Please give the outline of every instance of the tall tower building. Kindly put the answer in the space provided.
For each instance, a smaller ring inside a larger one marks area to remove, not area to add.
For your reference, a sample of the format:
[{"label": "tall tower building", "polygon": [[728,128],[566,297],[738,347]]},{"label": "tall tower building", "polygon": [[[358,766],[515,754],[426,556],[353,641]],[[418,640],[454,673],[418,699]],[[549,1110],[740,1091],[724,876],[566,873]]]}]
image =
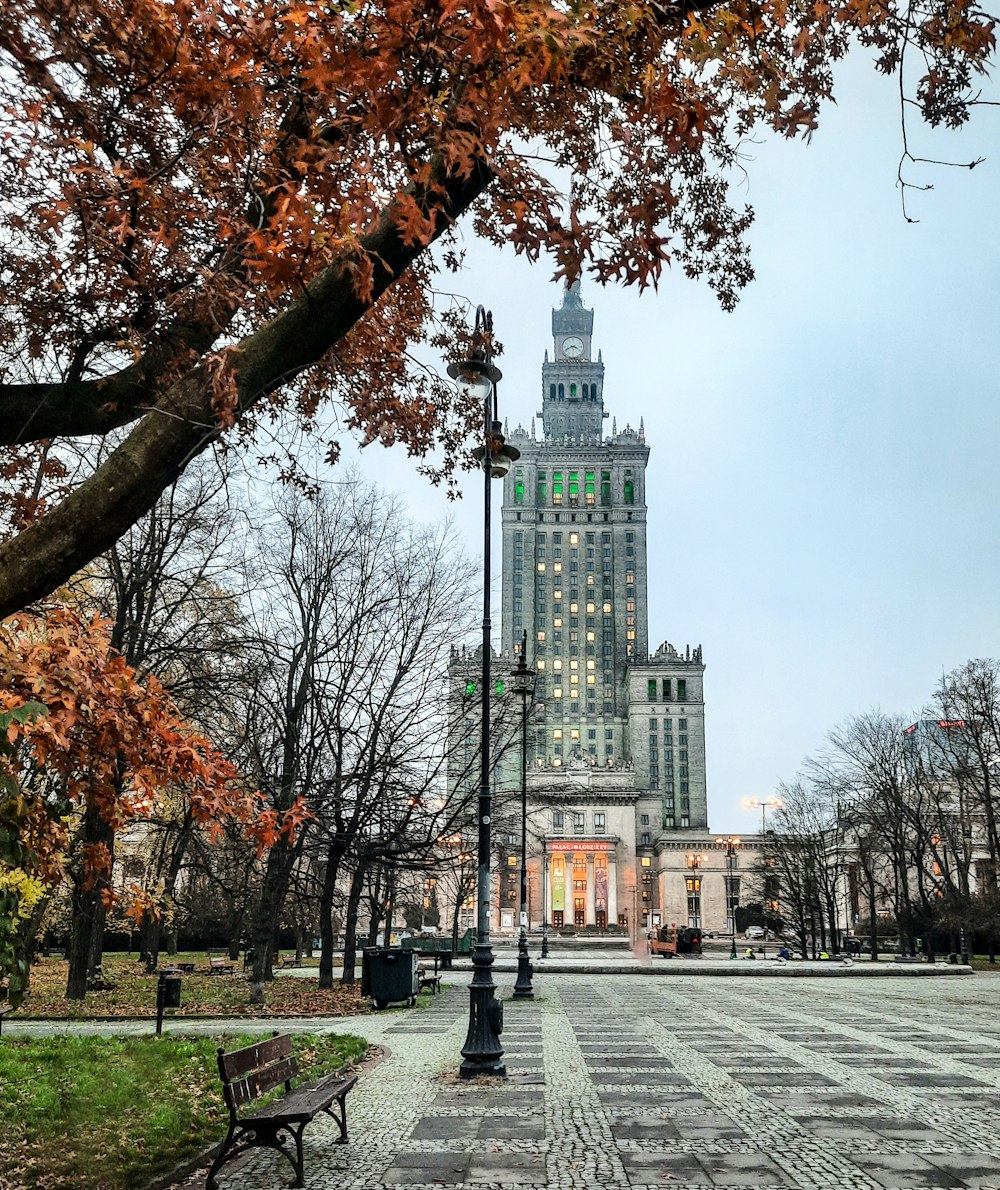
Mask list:
[{"label": "tall tower building", "polygon": [[[542,363],[541,407],[528,424],[504,433],[521,455],[503,481],[501,653],[493,673],[507,673],[526,633],[528,663],[536,672],[535,695],[528,724],[529,880],[535,890],[528,918],[561,927],[611,928],[630,932],[670,922],[694,926],[725,920],[726,904],[719,846],[708,837],[702,650],[679,651],[666,641],[651,653],[648,639],[646,470],[649,454],[642,423],[619,430],[605,407],[605,365],[593,345],[594,313],[583,305],[579,284],[571,286],[552,315],[552,348]],[[513,926],[519,873],[518,831],[501,829],[501,844],[511,848],[499,870],[498,928]],[[498,792],[520,790],[520,732],[496,769]],[[476,655],[455,653],[453,698],[475,681]],[[455,719],[466,736],[466,763],[473,759],[475,718],[466,711]],[[714,869],[706,883],[703,866]]]},{"label": "tall tower building", "polygon": [[647,654],[645,469],[649,453],[641,430],[627,429],[604,437],[604,363],[592,350],[593,312],[583,307],[577,283],[566,292],[562,306],[552,312],[553,357],[546,351],[542,369],[541,438],[520,428],[509,437],[522,455],[504,482],[502,650],[510,651],[526,629],[537,669],[533,742],[536,759],[556,767],[572,758],[613,765],[626,758],[627,691],[624,677],[629,661]]}]

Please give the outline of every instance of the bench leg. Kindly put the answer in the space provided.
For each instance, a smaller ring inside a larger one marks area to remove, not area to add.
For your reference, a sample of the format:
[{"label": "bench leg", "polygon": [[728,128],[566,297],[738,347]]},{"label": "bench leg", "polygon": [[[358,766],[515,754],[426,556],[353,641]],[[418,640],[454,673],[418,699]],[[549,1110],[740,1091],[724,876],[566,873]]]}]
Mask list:
[{"label": "bench leg", "polygon": [[344,1144],[348,1143],[348,1139],[346,1113],[346,1094],[334,1101],[338,1106],[338,1112],[334,1112],[332,1103],[326,1110],[327,1114],[333,1118],[338,1125],[340,1134],[335,1143],[340,1144]]},{"label": "bench leg", "polygon": [[217,1190],[218,1183],[215,1177],[228,1158],[233,1141],[235,1130],[231,1123],[226,1137],[210,1168],[206,1181],[207,1190]]}]

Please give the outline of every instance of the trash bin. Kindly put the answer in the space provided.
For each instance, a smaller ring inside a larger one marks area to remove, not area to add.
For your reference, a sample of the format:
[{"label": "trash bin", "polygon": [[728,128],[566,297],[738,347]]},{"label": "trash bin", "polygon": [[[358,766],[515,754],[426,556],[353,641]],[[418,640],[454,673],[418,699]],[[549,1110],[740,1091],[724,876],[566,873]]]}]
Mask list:
[{"label": "trash bin", "polygon": [[376,1008],[380,1009],[392,1002],[408,1001],[412,1007],[419,989],[418,974],[418,955],[413,951],[405,951],[400,948],[369,947],[362,950],[362,973],[361,992],[373,1000]]}]

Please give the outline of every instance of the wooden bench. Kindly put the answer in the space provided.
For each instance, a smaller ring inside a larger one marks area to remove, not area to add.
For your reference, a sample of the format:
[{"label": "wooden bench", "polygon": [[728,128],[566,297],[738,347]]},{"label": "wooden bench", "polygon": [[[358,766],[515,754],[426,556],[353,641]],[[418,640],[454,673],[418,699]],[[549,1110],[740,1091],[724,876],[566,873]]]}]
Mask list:
[{"label": "wooden bench", "polygon": [[209,956],[209,974],[231,974],[235,973],[235,964],[220,956]]},{"label": "wooden bench", "polygon": [[14,1006],[8,1001],[0,1002],[0,1036],[2,1036],[2,1029],[4,1017],[13,1011]]},{"label": "wooden bench", "polygon": [[421,993],[426,989],[430,989],[431,993],[436,995],[441,991],[441,977],[436,970],[432,973],[421,966],[418,967],[418,989]]},{"label": "wooden bench", "polygon": [[291,955],[279,959],[279,964],[282,969],[297,967],[301,965],[301,964],[296,955]]},{"label": "wooden bench", "polygon": [[[357,1075],[333,1074],[293,1089],[292,1080],[298,1072],[290,1035],[275,1035],[271,1038],[229,1053],[218,1049],[218,1066],[230,1119],[227,1135],[209,1171],[207,1182],[208,1190],[216,1190],[218,1170],[228,1161],[254,1147],[269,1147],[283,1153],[294,1166],[297,1187],[304,1186],[304,1162],[302,1136],[305,1126],[322,1111],[338,1122],[340,1134],[336,1143],[347,1144],[346,1097],[357,1081]],[[263,1095],[284,1085],[284,1093],[254,1112],[240,1112]],[[296,1146],[294,1157],[284,1145],[290,1136]]]}]

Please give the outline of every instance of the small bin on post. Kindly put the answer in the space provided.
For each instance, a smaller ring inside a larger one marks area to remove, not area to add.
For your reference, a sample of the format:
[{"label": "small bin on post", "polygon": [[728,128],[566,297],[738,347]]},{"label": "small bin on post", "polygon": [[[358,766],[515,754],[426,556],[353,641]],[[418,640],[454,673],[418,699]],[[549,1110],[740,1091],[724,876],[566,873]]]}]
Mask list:
[{"label": "small bin on post", "polygon": [[163,1016],[165,1008],[179,1008],[181,1004],[181,975],[163,972],[159,975],[157,983],[157,1005],[156,1034],[160,1035],[162,1031]]},{"label": "small bin on post", "polygon": [[404,1001],[414,1006],[419,988],[417,952],[394,948],[367,947],[362,950],[362,971],[361,992],[372,999],[377,1009],[384,1008],[388,1003]]}]

